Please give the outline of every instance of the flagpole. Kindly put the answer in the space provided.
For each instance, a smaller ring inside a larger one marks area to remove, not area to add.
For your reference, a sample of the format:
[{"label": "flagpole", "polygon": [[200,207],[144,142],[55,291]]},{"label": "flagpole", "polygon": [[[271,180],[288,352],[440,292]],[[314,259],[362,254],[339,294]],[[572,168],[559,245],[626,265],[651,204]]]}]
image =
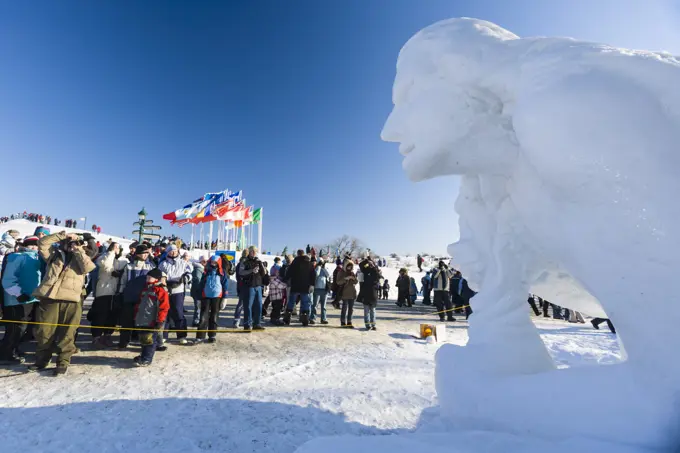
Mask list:
[{"label": "flagpole", "polygon": [[210,223],[209,232],[209,251],[213,250],[212,249],[212,241],[213,227],[213,223],[212,221],[208,223]]},{"label": "flagpole", "polygon": [[262,252],[262,233],[263,213],[263,209],[261,206],[260,211],[260,215],[258,225],[258,251],[259,249],[261,254]]},{"label": "flagpole", "polygon": [[194,229],[195,225],[192,223],[191,237],[190,240],[190,250],[193,250],[194,246]]},{"label": "flagpole", "polygon": [[200,236],[199,245],[199,249],[203,249],[204,247],[204,240],[205,240],[204,236],[204,232],[203,223],[201,223],[200,226]]},{"label": "flagpole", "polygon": [[219,249],[219,245],[222,239],[221,222],[220,220],[217,220],[217,245],[216,249]]}]

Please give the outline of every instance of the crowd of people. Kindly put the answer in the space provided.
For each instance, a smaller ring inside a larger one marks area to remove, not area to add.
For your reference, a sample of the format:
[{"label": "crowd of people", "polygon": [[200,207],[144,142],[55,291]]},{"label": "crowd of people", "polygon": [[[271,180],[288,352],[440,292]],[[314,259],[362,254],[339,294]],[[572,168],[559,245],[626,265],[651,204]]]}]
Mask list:
[{"label": "crowd of people", "polygon": [[[47,226],[39,225],[31,236],[20,238],[17,230],[8,230],[0,240],[0,256],[4,256],[0,278],[5,335],[0,343],[0,361],[13,364],[25,363],[21,344],[34,338],[37,343],[35,361],[28,370],[37,371],[47,368],[55,352],[58,357],[54,375],[66,374],[73,354],[77,353],[76,341],[85,298],[92,293],[93,301],[87,314],[93,349],[117,348],[125,351],[133,341],[141,344],[141,353],[133,359],[137,366],[150,366],[157,351],[166,351],[170,328],[174,330],[179,344],[187,344],[189,335],[185,297],[188,292],[194,303],[192,325],[197,328],[192,343],[215,342],[220,312],[226,308],[226,298],[235,294],[238,300],[233,316],[233,327],[251,331],[263,330],[266,317],[272,326],[328,324],[328,303],[340,311],[340,328],[354,328],[354,309],[356,301],[363,305],[363,320],[366,331],[376,331],[376,301],[389,298],[390,283],[382,276],[383,259],[374,260],[367,251],[355,258],[348,255],[335,260],[335,269],[330,273],[324,257],[317,257],[315,251],[298,250],[295,256],[275,257],[272,267],[259,259],[257,247],[247,248],[236,263],[226,254],[202,257],[194,262],[179,238],[164,238],[155,244],[133,242],[127,251],[119,244],[110,240],[102,245],[90,234],[51,233]],[[403,267],[395,283],[398,293],[396,304],[400,307],[412,307],[421,293],[423,305],[434,305],[441,321],[455,321],[454,313],[464,314],[466,319],[473,313],[469,303],[475,294],[459,271],[451,269],[443,258],[421,278],[421,290]],[[545,317],[550,307],[554,318],[584,322],[580,313],[564,309],[537,297]],[[530,296],[528,302],[538,316],[535,296]],[[597,319],[592,322],[595,328],[605,321],[614,332],[610,321]],[[118,327],[121,333],[116,344],[113,334]]]},{"label": "crowd of people", "polygon": [[[584,324],[585,320],[583,316],[580,312],[559,306],[534,294],[529,294],[527,301],[536,317],[542,316],[545,318],[551,318],[557,320],[563,320],[572,323],[579,323]],[[606,322],[611,332],[615,334],[616,332],[614,325],[608,318],[594,318],[590,321],[594,328],[598,330],[601,324]],[[548,313],[552,311],[552,316]]]},{"label": "crowd of people", "polygon": [[[30,213],[25,211],[22,213],[18,213],[7,216],[0,217],[0,224],[9,222],[9,221],[22,219],[37,223],[48,225],[61,226],[62,222],[66,228],[77,228],[77,220],[71,219],[62,220],[57,218],[53,218],[52,216],[35,213]],[[101,226],[93,225],[92,230],[94,232],[101,233]]]},{"label": "crowd of people", "polygon": [[[6,233],[12,240],[2,262],[2,305],[6,331],[0,346],[0,361],[13,364],[25,363],[21,345],[33,337],[37,343],[35,360],[28,371],[44,370],[56,354],[55,376],[66,373],[72,357],[77,351],[76,342],[85,298],[92,293],[94,298],[88,313],[93,348],[128,348],[132,341],[141,344],[141,353],[132,360],[139,366],[150,366],[156,352],[166,350],[169,326],[175,331],[179,344],[188,344],[188,325],[184,304],[187,291],[194,300],[195,343],[216,341],[219,312],[225,308],[231,277],[235,277],[235,290],[238,300],[234,316],[234,327],[239,328],[242,316],[244,331],[263,330],[265,317],[275,326],[291,325],[296,314],[301,325],[327,324],[327,300],[342,310],[340,327],[353,328],[353,311],[356,300],[364,304],[364,322],[367,330],[376,330],[376,307],[382,278],[380,269],[367,253],[362,256],[357,267],[351,258],[338,259],[332,278],[324,260],[298,251],[295,257],[288,255],[282,262],[277,256],[271,268],[258,258],[256,246],[245,250],[236,264],[225,254],[192,261],[187,250],[182,253],[177,245],[163,240],[157,244],[132,242],[126,254],[121,245],[111,241],[100,245],[91,234],[51,233],[47,226],[39,226],[32,236],[20,238],[14,229]],[[116,345],[112,334],[119,325],[120,334]]]},{"label": "crowd of people", "polygon": [[[436,267],[426,271],[421,280],[421,289],[418,288],[415,278],[410,276],[407,268],[400,268],[398,279],[395,283],[398,293],[396,304],[400,307],[412,307],[416,302],[418,295],[422,294],[422,305],[435,305],[441,321],[455,321],[454,314],[464,314],[467,320],[472,313],[469,300],[476,294],[469,286],[459,270],[451,269],[444,259],[438,261]],[[385,288],[382,293],[387,296],[389,289],[389,282],[384,282]],[[418,260],[419,269],[422,269],[423,262]]]}]

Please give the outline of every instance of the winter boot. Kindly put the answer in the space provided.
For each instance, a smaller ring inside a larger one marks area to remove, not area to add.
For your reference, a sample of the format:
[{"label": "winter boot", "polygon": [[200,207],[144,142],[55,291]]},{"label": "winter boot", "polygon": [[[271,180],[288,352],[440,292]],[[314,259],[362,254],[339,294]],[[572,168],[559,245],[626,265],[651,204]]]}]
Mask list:
[{"label": "winter boot", "polygon": [[293,311],[287,309],[283,317],[283,323],[286,325],[290,325],[291,319],[291,318]]},{"label": "winter boot", "polygon": [[310,323],[309,316],[309,312],[301,312],[300,315],[300,321],[303,326],[308,326]]},{"label": "winter boot", "polygon": [[101,341],[107,348],[111,348],[114,347],[114,343],[111,335],[105,335],[101,337]]}]

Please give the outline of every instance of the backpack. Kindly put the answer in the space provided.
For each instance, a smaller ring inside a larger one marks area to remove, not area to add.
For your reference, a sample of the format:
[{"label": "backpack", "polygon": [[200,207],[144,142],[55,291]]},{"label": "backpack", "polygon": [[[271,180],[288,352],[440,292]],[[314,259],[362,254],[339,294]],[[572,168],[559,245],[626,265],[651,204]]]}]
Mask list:
[{"label": "backpack", "polygon": [[204,287],[203,292],[204,297],[209,298],[213,298],[222,297],[223,291],[221,279],[221,275],[216,271],[210,271],[206,274],[206,278]]},{"label": "backpack", "polygon": [[269,286],[269,285],[271,281],[269,273],[264,273],[266,274],[262,276],[262,280],[263,286]]}]

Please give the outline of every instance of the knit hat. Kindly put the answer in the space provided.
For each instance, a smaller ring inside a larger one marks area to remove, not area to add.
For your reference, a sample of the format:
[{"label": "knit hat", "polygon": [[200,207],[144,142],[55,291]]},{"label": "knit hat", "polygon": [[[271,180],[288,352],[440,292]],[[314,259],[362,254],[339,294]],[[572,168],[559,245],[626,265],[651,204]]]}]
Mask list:
[{"label": "knit hat", "polygon": [[177,251],[178,249],[176,245],[175,244],[171,244],[166,248],[166,252]]},{"label": "knit hat", "polygon": [[160,269],[156,268],[155,268],[146,273],[147,277],[151,277],[156,279],[158,280],[162,278],[163,277],[163,273]]},{"label": "knit hat", "polygon": [[36,236],[28,236],[23,239],[22,243],[24,247],[33,246],[38,246],[39,238]]},{"label": "knit hat", "polygon": [[142,244],[140,245],[138,245],[135,250],[135,255],[140,255],[144,253],[148,253],[149,251],[148,247],[146,245]]},{"label": "knit hat", "polygon": [[136,248],[139,246],[139,242],[135,241],[133,242],[129,245],[129,249]]},{"label": "knit hat", "polygon": [[41,234],[49,235],[50,233],[50,229],[44,226],[39,226],[35,229],[34,234],[35,235]]}]

